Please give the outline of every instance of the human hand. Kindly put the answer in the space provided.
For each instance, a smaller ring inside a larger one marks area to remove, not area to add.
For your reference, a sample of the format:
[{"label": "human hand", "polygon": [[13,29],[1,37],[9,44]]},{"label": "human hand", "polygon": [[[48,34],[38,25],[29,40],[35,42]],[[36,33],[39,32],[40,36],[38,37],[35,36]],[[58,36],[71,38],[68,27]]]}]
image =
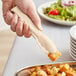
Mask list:
[{"label": "human hand", "polygon": [[25,22],[15,14],[16,13],[11,12],[11,10],[15,5],[19,7],[23,13],[27,14],[32,20],[33,22],[39,30],[42,30],[41,26],[41,22],[39,17],[36,11],[35,4],[34,6],[33,0],[3,0],[3,15],[5,22],[9,25],[10,25],[12,31],[17,33],[18,36],[23,36],[23,35],[28,38],[29,36],[30,38],[31,34],[29,28],[27,26],[26,22]]}]

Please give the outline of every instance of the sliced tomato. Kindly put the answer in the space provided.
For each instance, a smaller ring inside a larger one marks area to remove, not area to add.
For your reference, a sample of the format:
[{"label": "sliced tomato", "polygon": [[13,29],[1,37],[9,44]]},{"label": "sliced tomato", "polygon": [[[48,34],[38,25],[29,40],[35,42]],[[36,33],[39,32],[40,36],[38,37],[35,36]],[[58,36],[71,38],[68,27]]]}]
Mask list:
[{"label": "sliced tomato", "polygon": [[59,15],[59,14],[58,10],[52,10],[47,14],[50,15]]}]

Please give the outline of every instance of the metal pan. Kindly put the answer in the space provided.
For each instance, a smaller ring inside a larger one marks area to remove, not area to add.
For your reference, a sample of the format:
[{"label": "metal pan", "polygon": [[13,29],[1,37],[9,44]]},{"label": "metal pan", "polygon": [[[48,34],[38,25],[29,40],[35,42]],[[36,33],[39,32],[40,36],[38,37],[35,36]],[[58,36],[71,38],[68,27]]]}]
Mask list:
[{"label": "metal pan", "polygon": [[[39,67],[40,65],[40,67],[45,65],[49,66],[53,66],[57,67],[62,64],[69,64],[71,68],[75,69],[76,71],[76,61],[69,61],[65,62],[60,62],[53,64],[46,64],[33,66],[25,68],[22,69],[18,71],[15,75],[16,76],[29,76],[25,74],[25,73],[29,71],[26,70],[29,70],[35,67]],[[24,73],[24,74],[25,75],[21,75],[21,73]]]}]

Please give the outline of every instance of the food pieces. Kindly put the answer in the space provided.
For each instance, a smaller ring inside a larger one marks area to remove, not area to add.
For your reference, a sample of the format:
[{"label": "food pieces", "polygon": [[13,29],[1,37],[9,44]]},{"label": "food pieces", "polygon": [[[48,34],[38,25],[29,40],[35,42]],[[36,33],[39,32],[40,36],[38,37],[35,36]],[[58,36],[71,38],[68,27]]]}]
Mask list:
[{"label": "food pieces", "polygon": [[31,76],[31,72],[28,70],[23,70],[19,73],[15,75],[17,76]]},{"label": "food pieces", "polygon": [[53,10],[49,11],[48,15],[59,15],[59,12],[56,10]]},{"label": "food pieces", "polygon": [[75,70],[72,68],[67,64],[61,64],[57,66],[55,65],[51,66],[53,65],[44,65],[31,67],[23,70],[19,72],[18,72],[16,76],[76,76],[76,70]]},{"label": "food pieces", "polygon": [[59,20],[68,21],[76,21],[76,0],[58,0],[58,1],[53,3],[48,7],[44,8],[43,11],[44,15],[48,16],[47,17]]},{"label": "food pieces", "polygon": [[60,73],[58,73],[54,76],[66,76],[66,73],[64,72]]},{"label": "food pieces", "polygon": [[37,72],[37,76],[47,76],[46,72],[42,70],[41,70]]},{"label": "food pieces", "polygon": [[63,72],[67,73],[66,74],[66,76],[76,76],[76,71],[75,71],[71,68],[70,67],[68,64],[63,64],[65,65],[60,65],[60,70],[58,71]]},{"label": "food pieces", "polygon": [[71,6],[76,5],[76,0],[61,0],[61,6],[66,7],[67,6]]},{"label": "food pieces", "polygon": [[54,61],[60,57],[61,55],[62,54],[58,51],[54,54],[49,53],[48,56],[52,61]]},{"label": "food pieces", "polygon": [[70,68],[68,64],[63,64],[65,65],[60,65],[60,72],[64,72],[68,70],[70,69],[68,68]]},{"label": "food pieces", "polygon": [[66,74],[68,76],[76,76],[76,72],[67,71]]},{"label": "food pieces", "polygon": [[36,72],[34,72],[29,76],[36,76],[37,75]]},{"label": "food pieces", "polygon": [[58,73],[59,69],[59,68],[54,67],[50,69],[47,69],[46,71],[48,75],[56,75]]}]

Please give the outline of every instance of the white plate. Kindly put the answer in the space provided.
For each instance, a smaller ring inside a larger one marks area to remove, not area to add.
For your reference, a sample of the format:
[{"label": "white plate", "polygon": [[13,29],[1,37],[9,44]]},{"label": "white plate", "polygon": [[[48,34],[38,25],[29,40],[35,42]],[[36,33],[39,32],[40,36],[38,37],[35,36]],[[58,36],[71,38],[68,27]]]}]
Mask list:
[{"label": "white plate", "polygon": [[71,38],[70,40],[72,44],[73,42],[76,46],[76,40],[75,40]]},{"label": "white plate", "polygon": [[70,43],[76,46],[76,42],[72,40],[71,41]]},{"label": "white plate", "polygon": [[71,52],[70,55],[75,61],[76,59],[74,56],[72,56]]},{"label": "white plate", "polygon": [[76,56],[76,50],[73,50],[75,49],[71,47],[70,51],[71,49],[71,53],[72,51]]},{"label": "white plate", "polygon": [[72,53],[73,50],[70,51],[70,52],[72,56],[76,58],[76,55],[73,51]]},{"label": "white plate", "polygon": [[75,44],[71,42],[71,46],[75,48],[76,50],[76,45]]},{"label": "white plate", "polygon": [[70,29],[70,35],[75,41],[76,39],[76,25],[74,26]]},{"label": "white plate", "polygon": [[76,24],[76,21],[64,21],[51,18],[50,18],[45,15],[44,16],[43,9],[44,8],[48,7],[53,3],[57,1],[52,1],[50,2],[45,3],[38,7],[38,12],[40,16],[49,21],[54,23],[64,25],[71,26]]},{"label": "white plate", "polygon": [[70,46],[70,50],[73,50],[76,55],[76,48],[75,48],[72,46]]},{"label": "white plate", "polygon": [[73,52],[69,53],[75,58],[76,58],[76,56]]},{"label": "white plate", "polygon": [[70,50],[70,54],[73,59],[76,60],[76,55],[71,51]]}]

